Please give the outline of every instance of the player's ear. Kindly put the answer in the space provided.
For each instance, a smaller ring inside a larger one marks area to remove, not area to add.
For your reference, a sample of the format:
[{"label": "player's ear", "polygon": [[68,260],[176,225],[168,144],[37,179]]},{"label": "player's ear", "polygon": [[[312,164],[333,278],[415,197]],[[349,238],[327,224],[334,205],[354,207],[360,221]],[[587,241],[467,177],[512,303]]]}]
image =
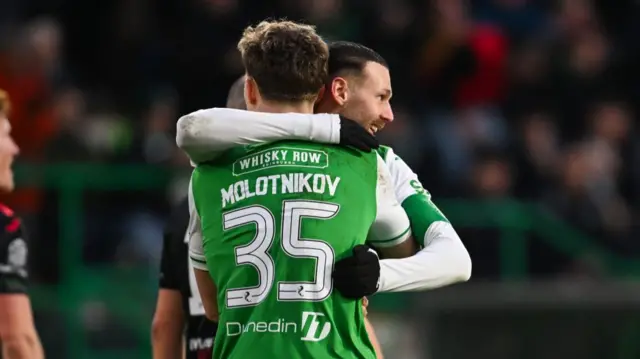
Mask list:
[{"label": "player's ear", "polygon": [[343,106],[347,102],[348,98],[348,84],[345,78],[340,77],[336,77],[332,80],[330,89],[331,91],[331,97],[339,106]]},{"label": "player's ear", "polygon": [[253,78],[247,75],[245,78],[244,94],[246,106],[250,110],[256,106],[258,102],[259,98],[259,90],[257,84]]}]

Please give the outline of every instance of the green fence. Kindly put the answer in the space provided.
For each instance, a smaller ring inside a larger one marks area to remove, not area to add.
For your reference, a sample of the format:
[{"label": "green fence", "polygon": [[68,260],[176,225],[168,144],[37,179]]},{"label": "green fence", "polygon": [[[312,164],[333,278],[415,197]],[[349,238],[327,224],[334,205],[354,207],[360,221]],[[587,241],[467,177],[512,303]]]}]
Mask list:
[{"label": "green fence", "polygon": [[[132,268],[98,268],[85,266],[82,261],[83,228],[77,223],[83,223],[83,197],[86,190],[112,191],[123,190],[138,190],[145,191],[164,190],[174,173],[166,169],[139,165],[123,166],[112,166],[92,164],[22,165],[16,167],[17,183],[22,187],[44,187],[58,192],[59,205],[61,282],[57,288],[33,287],[33,301],[35,309],[56,310],[65,320],[66,359],[98,358],[149,358],[149,330],[151,314],[153,309],[156,277],[147,270]],[[501,276],[506,281],[527,279],[527,241],[530,234],[534,234],[560,251],[577,258],[587,255],[598,260],[612,276],[637,276],[640,272],[640,261],[620,258],[598,246],[591,240],[535,205],[511,200],[488,202],[475,202],[452,200],[437,200],[438,204],[456,227],[489,228],[499,229],[501,234],[500,247]],[[117,352],[106,350],[92,350],[86,337],[81,308],[89,300],[99,300],[106,303],[109,310],[131,330],[139,344],[134,349]],[[386,295],[374,301],[380,308],[399,309],[405,299],[398,295]],[[112,295],[114,287],[120,288],[122,295]]]},{"label": "green fence", "polygon": [[[33,286],[32,295],[35,309],[54,310],[63,317],[65,332],[61,334],[66,341],[64,357],[70,359],[99,358],[150,358],[149,341],[150,314],[149,306],[153,306],[153,300],[147,295],[155,290],[155,276],[149,275],[148,271],[137,268],[120,269],[87,267],[83,263],[82,257],[83,239],[82,226],[77,224],[83,223],[83,197],[86,190],[112,191],[121,190],[161,191],[167,186],[172,174],[169,170],[146,166],[109,166],[90,164],[59,164],[55,165],[24,165],[16,167],[16,182],[22,187],[34,186],[56,190],[58,194],[60,232],[59,236],[60,256],[60,285],[56,288],[52,288]],[[83,327],[82,312],[83,304],[91,300],[100,300],[106,302],[108,309],[136,334],[139,344],[135,350],[125,352],[101,351],[91,351],[85,337],[86,331]],[[113,289],[125,287],[127,295],[113,295]]]}]

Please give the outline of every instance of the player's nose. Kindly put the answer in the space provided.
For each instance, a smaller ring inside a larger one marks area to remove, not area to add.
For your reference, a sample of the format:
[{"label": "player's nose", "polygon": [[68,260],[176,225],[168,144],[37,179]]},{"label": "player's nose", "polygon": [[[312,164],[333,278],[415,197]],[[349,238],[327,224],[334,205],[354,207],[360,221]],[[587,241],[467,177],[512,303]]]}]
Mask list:
[{"label": "player's nose", "polygon": [[11,136],[9,139],[8,151],[9,149],[9,154],[13,157],[17,156],[19,154],[20,150],[18,146]]},{"label": "player's nose", "polygon": [[383,110],[381,114],[381,118],[385,123],[389,123],[393,121],[394,119],[394,115],[390,104],[388,102],[383,109]]}]

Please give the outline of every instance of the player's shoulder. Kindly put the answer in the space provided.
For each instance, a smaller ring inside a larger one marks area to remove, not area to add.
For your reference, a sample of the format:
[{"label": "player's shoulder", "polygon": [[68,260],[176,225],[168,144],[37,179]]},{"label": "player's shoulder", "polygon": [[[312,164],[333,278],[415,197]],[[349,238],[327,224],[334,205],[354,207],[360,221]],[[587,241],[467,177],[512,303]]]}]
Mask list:
[{"label": "player's shoulder", "polygon": [[0,218],[12,218],[16,217],[16,213],[9,207],[4,204],[0,203]]},{"label": "player's shoulder", "polygon": [[5,260],[14,265],[19,266],[26,262],[27,244],[23,231],[21,220],[12,209],[3,204],[0,204],[0,260]]},{"label": "player's shoulder", "polygon": [[377,152],[382,158],[385,162],[385,163],[389,163],[389,162],[400,158],[394,151],[390,146],[382,145],[377,149]]},{"label": "player's shoulder", "polygon": [[11,237],[17,234],[20,234],[22,230],[22,225],[21,220],[12,209],[5,205],[0,203],[0,229],[1,237],[5,238],[7,237]]},{"label": "player's shoulder", "polygon": [[378,149],[376,150],[378,154],[382,159],[386,161],[386,158],[389,152],[393,152],[392,151],[391,147],[384,145],[380,145]]}]

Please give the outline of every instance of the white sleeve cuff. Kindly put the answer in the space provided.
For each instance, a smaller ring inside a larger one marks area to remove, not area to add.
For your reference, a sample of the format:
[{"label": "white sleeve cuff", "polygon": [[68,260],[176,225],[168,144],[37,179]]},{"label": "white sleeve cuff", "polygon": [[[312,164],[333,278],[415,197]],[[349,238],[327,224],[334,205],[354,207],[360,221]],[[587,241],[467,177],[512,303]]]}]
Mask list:
[{"label": "white sleeve cuff", "polygon": [[324,114],[329,117],[326,122],[328,122],[330,126],[325,129],[321,130],[321,131],[329,134],[326,143],[335,144],[340,144],[340,135],[341,123],[339,115],[330,115]]},{"label": "white sleeve cuff", "polygon": [[197,269],[205,271],[208,271],[208,268],[205,257],[192,252],[189,252],[190,261],[192,266]]}]

